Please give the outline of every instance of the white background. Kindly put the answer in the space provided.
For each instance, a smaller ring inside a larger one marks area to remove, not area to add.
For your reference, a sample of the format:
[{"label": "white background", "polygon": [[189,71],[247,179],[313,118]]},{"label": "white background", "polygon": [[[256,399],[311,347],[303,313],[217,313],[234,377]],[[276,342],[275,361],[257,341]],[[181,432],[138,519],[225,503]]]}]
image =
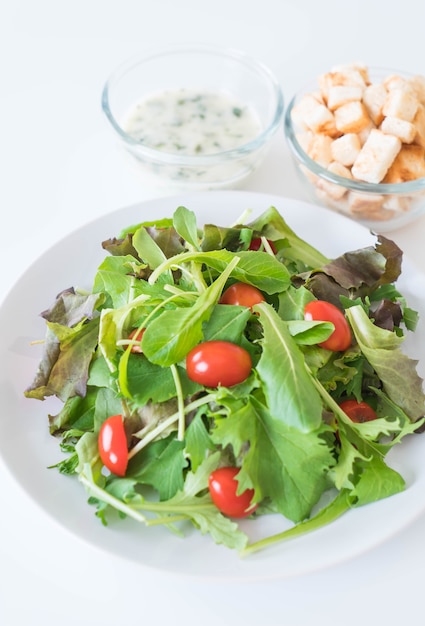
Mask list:
[{"label": "white background", "polygon": [[[0,274],[0,300],[24,271],[45,249],[77,227],[117,208],[164,194],[163,190],[143,186],[113,141],[100,108],[100,93],[108,74],[119,62],[151,45],[181,42],[204,42],[239,48],[265,62],[281,82],[286,102],[298,87],[335,64],[354,61],[425,74],[425,5],[415,0],[394,1],[286,0],[216,0],[212,2],[189,0],[76,0],[72,2],[18,0],[0,5]],[[31,625],[71,625],[145,623],[148,619],[160,624],[252,624],[301,626],[333,623],[373,625],[423,624],[423,580],[425,573],[425,516],[390,541],[346,563],[318,573],[289,580],[255,584],[217,583],[161,575],[100,552],[56,525],[23,493],[0,460],[0,626]],[[307,199],[296,178],[281,132],[262,168],[244,185],[245,189]],[[422,247],[425,224],[424,218],[392,235],[419,267],[425,269]]]}]

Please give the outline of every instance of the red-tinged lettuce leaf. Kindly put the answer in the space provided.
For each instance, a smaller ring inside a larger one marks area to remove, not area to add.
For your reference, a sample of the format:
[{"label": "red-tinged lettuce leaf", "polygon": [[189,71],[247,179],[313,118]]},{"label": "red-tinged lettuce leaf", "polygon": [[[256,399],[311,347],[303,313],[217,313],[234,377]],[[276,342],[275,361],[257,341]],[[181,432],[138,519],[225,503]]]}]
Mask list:
[{"label": "red-tinged lettuce leaf", "polygon": [[134,227],[133,232],[128,232],[121,238],[112,238],[102,242],[102,247],[113,256],[125,256],[130,255],[140,261],[142,260],[138,253],[137,246],[133,245],[133,235],[140,227],[144,227],[150,236],[162,251],[166,258],[174,256],[184,250],[180,237],[174,228],[169,226],[163,227],[159,227],[149,224],[142,224]]},{"label": "red-tinged lettuce leaf", "polygon": [[251,229],[240,227],[222,227],[211,224],[207,224],[204,226],[203,237],[201,243],[201,250],[205,252],[216,250],[225,249],[235,252],[239,250],[247,247],[252,235]]},{"label": "red-tinged lettuce leaf", "polygon": [[390,399],[405,412],[412,421],[416,421],[425,414],[425,397],[423,389],[423,380],[418,374],[416,369],[417,361],[411,359],[400,350],[403,339],[392,332],[379,328],[373,324],[361,306],[357,305],[348,309],[346,313],[358,344],[362,352],[381,380],[384,390]]},{"label": "red-tinged lettuce leaf", "polygon": [[64,325],[65,326],[72,327],[85,319],[92,319],[97,313],[96,309],[103,300],[103,296],[99,294],[82,294],[76,293],[74,289],[70,288],[61,292],[57,297],[55,301],[51,307],[40,314],[46,321]]},{"label": "red-tinged lettuce leaf", "polygon": [[[55,395],[64,401],[73,394],[72,389],[79,395],[84,395],[89,361],[97,343],[98,314],[97,307],[103,302],[104,298],[102,294],[92,294],[84,295],[75,293],[74,289],[70,288],[60,293],[51,307],[40,315],[46,320],[47,325],[42,356],[32,383],[25,391],[25,396],[42,400],[48,396]],[[89,356],[85,355],[86,346],[90,351]],[[76,362],[72,364],[74,352],[76,356]],[[61,345],[62,337],[65,342]]]},{"label": "red-tinged lettuce leaf", "polygon": [[328,485],[328,473],[335,460],[321,435],[323,426],[314,432],[305,433],[290,427],[272,415],[268,408],[251,396],[250,400],[238,409],[232,410],[226,418],[218,419],[216,427],[212,432],[213,441],[224,446],[231,445],[237,457],[247,448],[238,477],[240,491],[250,488],[255,489],[254,501],[259,502],[266,498],[270,498],[279,512],[292,521],[298,522],[308,517],[312,509]]},{"label": "red-tinged lettuce leaf", "polygon": [[86,392],[89,367],[98,342],[99,317],[86,322],[82,322],[73,328],[69,328],[58,324],[47,322],[50,330],[49,337],[55,336],[59,342],[59,350],[57,350],[57,344],[54,340],[54,359],[50,349],[52,345],[52,340],[48,341],[33,383],[25,390],[25,396],[38,399],[43,399],[48,396],[54,395],[64,402],[70,397],[75,395],[84,396]]},{"label": "red-tinged lettuce leaf", "polygon": [[305,285],[317,298],[329,301],[341,308],[340,295],[352,298],[363,297],[370,294],[381,285],[395,282],[401,273],[402,252],[394,242],[382,236],[378,236],[378,241],[375,247],[372,246],[346,253],[326,264],[318,270],[300,276],[305,281]]}]

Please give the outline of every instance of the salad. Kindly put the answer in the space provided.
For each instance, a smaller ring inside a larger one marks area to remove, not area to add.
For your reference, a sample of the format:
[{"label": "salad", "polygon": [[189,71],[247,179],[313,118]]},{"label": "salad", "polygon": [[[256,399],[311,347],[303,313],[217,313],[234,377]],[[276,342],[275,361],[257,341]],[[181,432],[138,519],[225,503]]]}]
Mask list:
[{"label": "salad", "polygon": [[[183,536],[189,525],[243,556],[326,525],[352,509],[396,494],[406,488],[404,478],[386,462],[387,453],[408,435],[417,436],[424,422],[425,397],[416,362],[401,351],[405,335],[415,330],[419,317],[396,287],[402,264],[402,252],[393,241],[378,235],[374,245],[329,259],[297,235],[273,206],[251,222],[247,213],[231,226],[198,225],[195,213],[180,205],[171,217],[133,225],[101,244],[107,253],[97,270],[90,293],[74,287],[65,289],[41,315],[47,323],[43,354],[33,380],[24,393],[35,400],[55,396],[63,403],[58,414],[48,416],[50,433],[57,438],[65,457],[52,468],[79,478],[104,525],[112,515],[131,517],[146,526],[161,525]],[[251,541],[240,523],[241,518],[258,519],[266,515],[282,516],[291,526],[274,535]]]}]

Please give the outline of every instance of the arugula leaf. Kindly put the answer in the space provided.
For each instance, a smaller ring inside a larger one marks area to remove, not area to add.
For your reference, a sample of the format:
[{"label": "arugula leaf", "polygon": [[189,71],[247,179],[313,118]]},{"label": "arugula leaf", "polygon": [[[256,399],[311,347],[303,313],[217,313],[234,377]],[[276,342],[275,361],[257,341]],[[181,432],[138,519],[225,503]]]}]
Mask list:
[{"label": "arugula leaf", "polygon": [[278,511],[293,521],[300,521],[309,515],[313,506],[319,499],[327,483],[327,472],[334,462],[331,452],[321,435],[326,426],[313,432],[301,432],[273,416],[267,407],[253,397],[238,410],[232,410],[226,418],[218,420],[212,434],[213,441],[223,446],[232,445],[236,456],[240,455],[245,443],[249,444],[247,452],[243,455],[242,468],[238,477],[241,491],[247,488],[254,488],[255,493],[253,502],[258,502],[269,496],[275,504]]},{"label": "arugula leaf", "polygon": [[161,500],[167,500],[171,498],[179,491],[183,489],[184,483],[183,471],[188,464],[183,452],[184,450],[184,443],[175,439],[173,433],[171,436],[151,443],[129,461],[128,469],[126,473],[126,477],[133,478],[136,482],[150,485],[158,491]]},{"label": "arugula leaf", "polygon": [[227,267],[237,259],[237,264],[233,267],[231,275],[235,280],[256,286],[260,290],[270,294],[278,293],[288,288],[291,282],[290,275],[285,266],[274,257],[264,254],[259,258],[257,252],[251,251],[241,251],[236,254],[226,250],[206,252],[187,252],[167,260],[150,276],[150,282],[155,282],[160,274],[175,265],[192,261],[209,266],[221,274],[225,272]]},{"label": "arugula leaf", "polygon": [[422,381],[416,370],[416,361],[412,360],[401,351],[400,346],[403,340],[394,333],[388,331],[375,326],[360,306],[356,306],[347,309],[347,316],[361,350],[378,375],[389,398],[402,408],[412,421],[416,421],[425,414],[425,395],[422,388]]},{"label": "arugula leaf", "polygon": [[[126,371],[128,396],[132,401],[133,406],[144,406],[150,401],[156,403],[164,402],[176,396],[176,389],[172,373],[170,368],[162,367],[150,361],[142,355],[136,355],[130,354]],[[189,396],[202,388],[198,385],[190,381],[184,368],[178,366],[178,371],[182,386],[183,392],[185,397]]]},{"label": "arugula leaf", "polygon": [[[207,490],[209,474],[217,467],[219,459],[219,453],[215,453],[207,458],[195,472],[188,471],[182,490],[178,491],[172,498],[159,502],[145,500],[135,489],[136,481],[130,478],[115,478],[108,482],[102,481],[98,483],[92,471],[89,463],[85,463],[80,469],[79,478],[86,488],[94,503],[98,504],[104,521],[105,505],[114,508],[124,514],[130,516],[137,521],[150,525],[160,523],[168,526],[175,521],[190,520],[203,534],[208,533],[217,544],[223,544],[228,548],[240,550],[245,547],[248,539],[246,535],[238,528],[237,524],[221,514],[212,502]],[[145,512],[152,512],[158,517],[151,521],[146,517]]]},{"label": "arugula leaf", "polygon": [[284,239],[285,243],[284,253],[287,258],[300,261],[305,266],[312,268],[321,267],[330,260],[323,255],[315,248],[299,237],[289,226],[274,206],[264,212],[255,220],[247,225],[255,231],[256,231],[262,236],[274,241]]},{"label": "arugula leaf", "polygon": [[366,465],[357,483],[352,491],[352,495],[357,499],[353,506],[362,506],[393,495],[402,491],[405,489],[405,482],[398,472],[386,465],[385,461],[380,456],[374,456]]},{"label": "arugula leaf", "polygon": [[181,205],[175,210],[173,217],[173,223],[176,231],[187,243],[195,249],[199,249],[199,240],[195,214],[191,211]]},{"label": "arugula leaf", "polygon": [[320,426],[322,419],[322,406],[320,397],[311,379],[311,374],[307,371],[304,356],[289,332],[287,324],[283,321],[269,304],[262,303],[255,306],[254,310],[259,313],[259,319],[264,331],[264,338],[262,342],[262,353],[257,366],[257,371],[263,385],[264,391],[271,414],[285,424],[302,432],[307,433],[315,430]]},{"label": "arugula leaf", "polygon": [[164,253],[144,227],[140,227],[134,234],[132,240],[139,257],[153,269],[154,269],[162,264],[166,258]]},{"label": "arugula leaf", "polygon": [[280,542],[295,538],[323,527],[333,522],[352,508],[353,497],[348,490],[341,490],[336,496],[327,506],[323,508],[314,516],[282,532],[250,544],[240,551],[240,556],[244,557],[251,554]]},{"label": "arugula leaf", "polygon": [[165,310],[148,325],[142,339],[142,351],[150,361],[164,367],[180,362],[186,355],[203,337],[203,323],[208,320],[211,315],[213,308],[217,302],[227,279],[237,262],[237,258],[233,258],[232,262],[214,282],[200,294],[194,304],[190,307]]}]

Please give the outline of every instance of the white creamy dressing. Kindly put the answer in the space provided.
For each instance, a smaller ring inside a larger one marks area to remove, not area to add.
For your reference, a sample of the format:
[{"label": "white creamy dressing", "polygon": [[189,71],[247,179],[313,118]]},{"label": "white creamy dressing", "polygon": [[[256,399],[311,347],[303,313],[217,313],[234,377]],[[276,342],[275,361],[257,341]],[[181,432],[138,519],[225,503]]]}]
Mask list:
[{"label": "white creamy dressing", "polygon": [[123,129],[131,136],[146,146],[164,152],[186,155],[209,155],[239,147],[254,139],[261,129],[261,124],[255,112],[248,106],[242,103],[229,94],[222,92],[199,91],[187,89],[178,89],[159,92],[139,101],[130,112]]}]

